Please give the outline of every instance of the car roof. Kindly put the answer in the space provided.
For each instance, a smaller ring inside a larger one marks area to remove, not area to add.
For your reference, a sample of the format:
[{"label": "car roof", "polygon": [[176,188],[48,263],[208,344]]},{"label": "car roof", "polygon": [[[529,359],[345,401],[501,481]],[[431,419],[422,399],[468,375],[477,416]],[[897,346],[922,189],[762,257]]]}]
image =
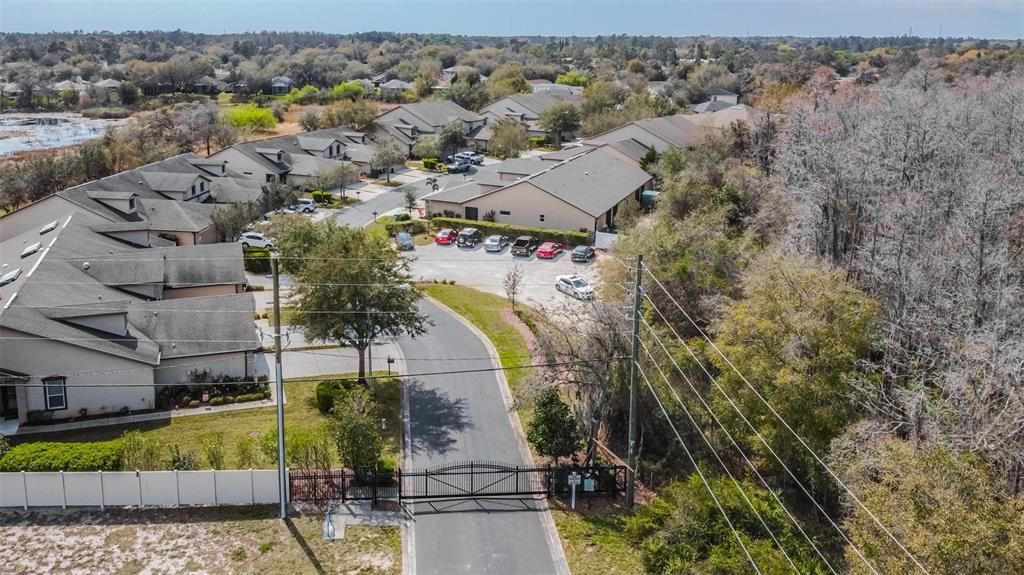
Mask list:
[{"label": "car roof", "polygon": [[411,238],[411,234],[410,234],[407,232],[399,232],[397,235],[397,237],[407,237]]},{"label": "car roof", "polygon": [[527,235],[517,236],[517,241],[522,239],[531,240],[535,238],[532,236]]},{"label": "car roof", "polygon": [[552,241],[547,241],[543,243],[543,246],[547,246],[560,245],[558,242]]},{"label": "car roof", "polygon": [[465,233],[472,233],[477,232],[479,231],[475,228],[463,228],[460,232],[460,234]]},{"label": "car roof", "polygon": [[587,249],[590,249],[590,246],[584,245],[579,245],[574,248],[574,251],[583,251]]},{"label": "car roof", "polygon": [[454,231],[453,229],[449,228],[444,228],[438,231],[439,234],[446,234]]},{"label": "car roof", "polygon": [[503,237],[506,237],[501,234],[492,234],[488,236],[487,239],[499,239]]}]

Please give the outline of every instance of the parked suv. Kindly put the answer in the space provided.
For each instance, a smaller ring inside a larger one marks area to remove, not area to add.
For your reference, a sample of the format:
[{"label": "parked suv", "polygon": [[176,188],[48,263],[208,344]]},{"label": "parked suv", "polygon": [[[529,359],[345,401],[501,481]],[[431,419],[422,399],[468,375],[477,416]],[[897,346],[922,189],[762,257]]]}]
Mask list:
[{"label": "parked suv", "polygon": [[300,198],[294,203],[288,207],[288,209],[296,212],[311,213],[317,210],[316,204],[313,199],[305,198]]},{"label": "parked suv", "polygon": [[534,236],[520,236],[513,243],[510,251],[513,256],[518,256],[529,257],[537,249],[539,242]]},{"label": "parked suv", "polygon": [[482,233],[477,228],[464,228],[459,232],[456,245],[466,247],[473,247],[483,239]]},{"label": "parked suv", "polygon": [[462,163],[476,165],[481,165],[485,158],[482,154],[467,151],[465,152],[460,152],[448,157],[447,160],[450,163]]},{"label": "parked suv", "polygon": [[254,232],[246,232],[240,235],[239,241],[243,248],[261,248],[272,249],[273,247],[271,240],[261,234]]},{"label": "parked suv", "polygon": [[447,172],[452,174],[459,173],[466,173],[470,171],[470,165],[467,161],[466,163],[460,162],[449,164],[447,166]]}]

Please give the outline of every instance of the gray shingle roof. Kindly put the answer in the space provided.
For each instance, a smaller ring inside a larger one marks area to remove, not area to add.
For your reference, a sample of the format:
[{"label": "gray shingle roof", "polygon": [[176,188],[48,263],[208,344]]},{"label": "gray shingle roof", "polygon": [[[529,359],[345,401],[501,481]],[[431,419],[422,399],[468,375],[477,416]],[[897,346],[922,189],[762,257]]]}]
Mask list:
[{"label": "gray shingle roof", "polygon": [[592,141],[608,143],[626,139],[632,139],[649,148],[653,147],[660,153],[669,147],[686,148],[693,146],[699,141],[701,134],[699,127],[690,120],[691,116],[683,115],[675,115],[638,120],[610,130],[592,137]]},{"label": "gray shingle roof", "polygon": [[[464,203],[478,197],[494,193],[500,193],[504,188],[524,182],[529,182],[540,189],[593,216],[600,216],[651,180],[651,176],[635,165],[620,159],[600,148],[588,150],[564,161],[553,163],[533,160],[542,170],[515,181],[502,182],[502,187],[489,187],[478,181],[473,181],[427,196],[428,200],[458,203]],[[477,171],[478,177],[485,171]]]}]

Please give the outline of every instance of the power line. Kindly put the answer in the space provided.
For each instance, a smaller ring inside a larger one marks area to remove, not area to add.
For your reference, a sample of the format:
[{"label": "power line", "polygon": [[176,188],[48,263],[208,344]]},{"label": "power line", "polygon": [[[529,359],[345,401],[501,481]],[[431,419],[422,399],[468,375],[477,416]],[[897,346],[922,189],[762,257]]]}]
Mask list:
[{"label": "power line", "polygon": [[[458,370],[450,370],[404,374],[380,375],[367,375],[362,380],[395,379],[401,379],[447,375],[452,375],[493,372],[586,364],[627,359],[626,357],[610,357],[588,360],[580,360],[561,362],[555,362]],[[156,384],[152,383],[102,384],[71,384],[72,388],[147,387],[179,387],[209,385],[219,385],[223,386],[276,383],[276,379],[263,381],[255,380],[228,382],[180,383]],[[360,381],[359,376],[345,377],[338,377],[324,376],[319,378],[299,379],[293,379],[285,383],[296,382],[332,380],[345,381]],[[45,384],[0,383],[0,387],[46,387]]]},{"label": "power line", "polygon": [[[695,395],[727,437],[737,451],[758,478],[768,493],[772,496],[799,531],[804,538],[833,574],[839,575],[802,527],[795,517],[789,510],[771,487],[754,464],[745,453],[711,407],[705,400],[690,379],[677,363],[661,339],[647,321],[641,318],[641,320],[650,333]],[[646,345],[641,342],[656,367],[676,400],[685,412],[686,408],[662,369],[648,349]],[[840,529],[840,534],[845,536]]]},{"label": "power line", "polygon": [[[824,461],[788,423],[736,367],[714,342],[699,326],[668,291],[662,283],[647,266],[644,266],[645,271],[649,274],[662,291],[698,332],[741,379],[745,384],[784,426],[803,447],[832,477],[856,503],[863,510],[870,516],[873,521],[902,551],[923,573],[930,575],[926,568],[919,561],[906,547],[878,518]],[[648,295],[647,300],[652,301]]]},{"label": "power line", "polygon": [[764,528],[783,554],[795,572],[799,575],[800,571],[785,548],[768,525],[729,468],[715,449],[688,409],[673,389],[668,379],[648,347],[642,340],[638,342],[657,369],[679,405],[695,429],[700,435],[715,458],[734,484],[740,494]]},{"label": "power line", "polygon": [[715,494],[710,485],[689,449],[686,445],[669,415],[646,375],[642,369],[638,369],[639,374],[643,379],[668,423],[702,482],[715,503],[720,512],[744,553],[748,561],[758,575],[762,574],[743,541],[740,535],[729,518],[718,498]]}]

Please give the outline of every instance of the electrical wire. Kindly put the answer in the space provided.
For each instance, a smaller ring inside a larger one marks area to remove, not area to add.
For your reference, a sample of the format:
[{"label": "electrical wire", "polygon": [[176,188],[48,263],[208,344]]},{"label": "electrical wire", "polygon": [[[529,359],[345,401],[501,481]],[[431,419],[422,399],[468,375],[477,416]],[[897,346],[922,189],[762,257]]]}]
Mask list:
[{"label": "electrical wire", "polygon": [[[767,481],[742,449],[711,407],[701,395],[694,384],[678,364],[653,328],[644,318],[640,316],[640,320],[645,326],[687,384],[746,463],[758,478],[767,491],[771,495],[815,552],[834,575],[839,575],[824,555],[805,531],[797,520],[770,486]],[[659,364],[641,338],[639,342],[653,362],[677,402],[689,416],[687,409]],[[721,460],[716,453],[716,458]]]},{"label": "electrical wire", "polygon": [[[912,553],[906,547],[880,520],[805,441],[735,366],[714,342],[682,307],[647,266],[643,263],[643,268],[675,306],[693,326],[703,338],[730,367],[769,410],[801,445],[829,474],[860,508],[866,512],[873,521],[902,551],[924,574],[931,575],[928,571]],[[653,300],[645,294],[646,299],[653,304]],[[666,321],[667,325],[675,331],[670,324]],[[682,341],[681,337],[676,333],[677,338]]]},{"label": "electrical wire", "polygon": [[742,539],[712,488],[680,434],[642,368],[637,361],[637,370],[643,379],[664,416],[698,475],[726,522],[755,572],[760,575],[761,572]]},{"label": "electrical wire", "polygon": [[[757,428],[753,425],[735,402],[682,338],[649,297],[645,295],[654,310],[673,333],[675,337],[727,401],[749,428],[796,484],[802,492],[821,514],[851,547],[862,561],[875,575],[880,575],[875,568],[817,500],[813,496],[810,491],[775,451]],[[674,360],[669,353],[670,359]]]},{"label": "electrical wire", "polygon": [[[495,367],[457,370],[447,370],[406,374],[378,375],[367,375],[362,380],[393,379],[406,379],[410,378],[494,372],[551,367],[557,367],[613,361],[629,358],[623,357],[611,357],[588,360],[580,360]],[[274,383],[278,380],[269,380],[263,381],[254,380],[230,382],[177,383],[159,384],[150,383],[102,384],[70,384],[75,388],[104,388],[115,387],[119,388],[136,387],[182,387],[202,385],[241,385]],[[285,383],[301,381],[322,381],[326,379],[345,381],[359,381],[360,377],[335,377],[325,376],[314,379],[299,379],[285,380]],[[0,387],[48,387],[44,384],[0,383]]]}]

